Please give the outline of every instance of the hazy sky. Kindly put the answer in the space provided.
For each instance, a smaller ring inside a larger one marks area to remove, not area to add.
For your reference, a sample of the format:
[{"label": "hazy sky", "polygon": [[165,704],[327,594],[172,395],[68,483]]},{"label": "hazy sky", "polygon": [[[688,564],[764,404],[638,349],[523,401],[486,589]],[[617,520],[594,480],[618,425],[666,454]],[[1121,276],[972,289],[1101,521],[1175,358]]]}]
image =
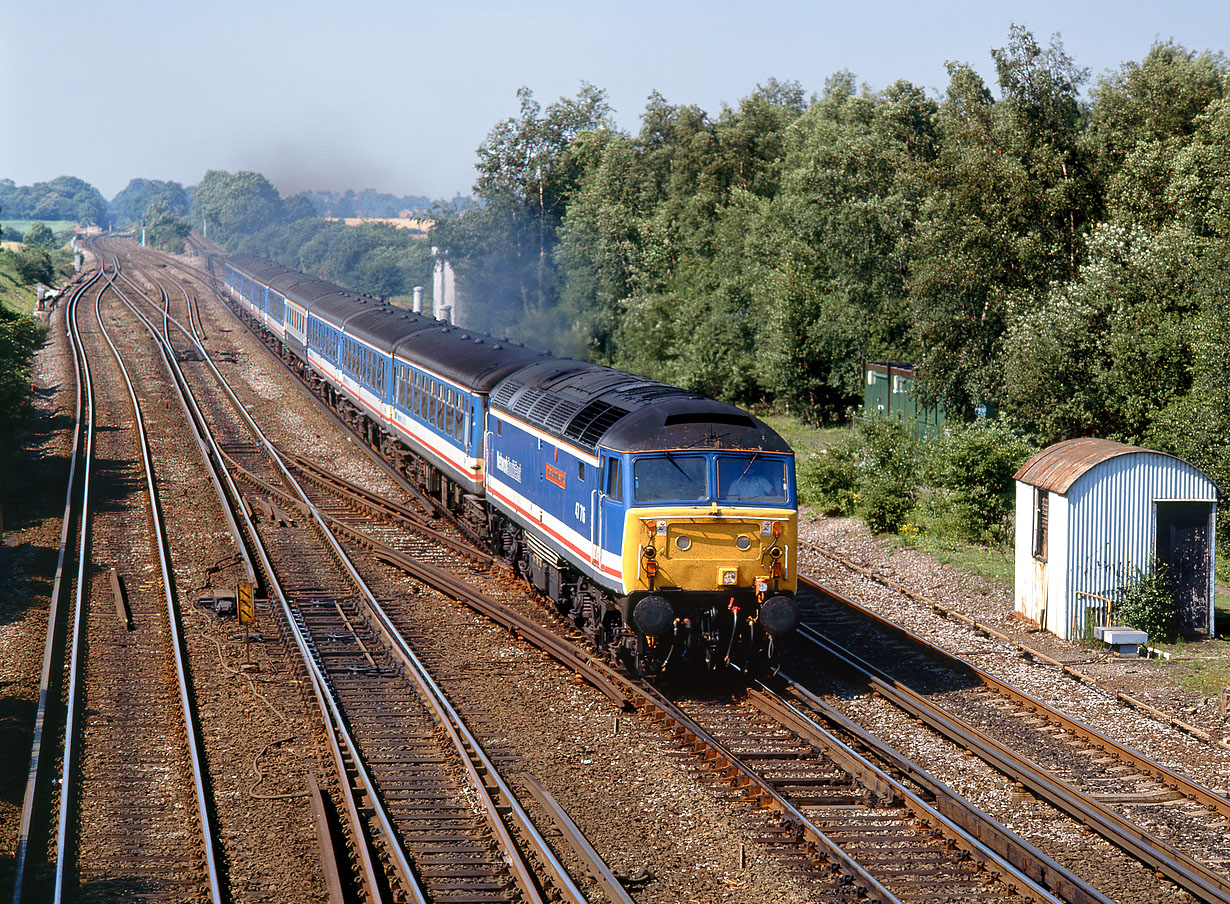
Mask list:
[{"label": "hazy sky", "polygon": [[994,86],[991,48],[1006,46],[1010,24],[1024,25],[1046,46],[1057,31],[1068,53],[1095,77],[1145,55],[1154,41],[1172,39],[1192,50],[1222,51],[1230,40],[1230,2],[1037,0],[1027,3],[844,2],[631,0],[605,3],[340,0],[299,2],[142,0],[0,0],[0,176],[24,185],[66,174],[86,179],[110,199],[134,177],[169,179],[193,186],[207,169],[262,171],[286,195],[305,188],[363,189],[442,197],[470,193],[476,149],[495,122],[518,113],[517,88],[527,85],[544,105],[588,82],[606,90],[621,127],[635,132],[647,97],[655,89],[673,103],[694,103],[714,114],[770,78],[799,81],[807,93],[820,92],[828,75],[844,68],[875,90],[905,78],[937,95],[947,86],[946,60],[969,62]]}]

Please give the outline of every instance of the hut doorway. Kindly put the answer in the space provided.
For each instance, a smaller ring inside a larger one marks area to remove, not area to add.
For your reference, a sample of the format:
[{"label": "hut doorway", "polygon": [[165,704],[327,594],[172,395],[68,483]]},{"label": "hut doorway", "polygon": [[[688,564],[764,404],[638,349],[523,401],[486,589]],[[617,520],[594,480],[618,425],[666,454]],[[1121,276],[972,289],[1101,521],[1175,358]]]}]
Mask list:
[{"label": "hut doorway", "polygon": [[1156,505],[1156,552],[1158,561],[1167,567],[1176,602],[1176,623],[1179,633],[1186,636],[1210,633],[1208,603],[1212,504],[1205,502],[1173,501],[1167,502],[1158,501]]}]

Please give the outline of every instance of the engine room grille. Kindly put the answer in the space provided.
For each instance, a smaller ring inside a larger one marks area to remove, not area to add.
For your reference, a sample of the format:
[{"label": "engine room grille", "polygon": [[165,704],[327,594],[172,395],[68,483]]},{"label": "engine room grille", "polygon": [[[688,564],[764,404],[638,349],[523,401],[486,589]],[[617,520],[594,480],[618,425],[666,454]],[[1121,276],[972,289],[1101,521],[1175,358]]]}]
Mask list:
[{"label": "engine room grille", "polygon": [[581,410],[564,429],[564,435],[591,449],[595,449],[599,439],[611,426],[628,414],[629,410],[601,401],[593,401]]}]

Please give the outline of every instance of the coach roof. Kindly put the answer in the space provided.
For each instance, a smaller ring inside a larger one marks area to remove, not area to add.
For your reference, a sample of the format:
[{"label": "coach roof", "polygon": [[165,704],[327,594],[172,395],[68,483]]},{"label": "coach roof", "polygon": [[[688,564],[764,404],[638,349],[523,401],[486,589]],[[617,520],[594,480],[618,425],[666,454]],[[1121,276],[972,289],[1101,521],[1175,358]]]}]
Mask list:
[{"label": "coach roof", "polygon": [[422,366],[475,392],[488,393],[505,377],[543,359],[543,355],[509,341],[466,330],[440,322],[435,322],[433,327],[413,332],[395,347],[396,357]]},{"label": "coach roof", "polygon": [[386,305],[365,309],[350,317],[345,323],[345,332],[386,354],[391,354],[393,350],[408,334],[437,326],[436,321],[413,313],[405,309]]}]

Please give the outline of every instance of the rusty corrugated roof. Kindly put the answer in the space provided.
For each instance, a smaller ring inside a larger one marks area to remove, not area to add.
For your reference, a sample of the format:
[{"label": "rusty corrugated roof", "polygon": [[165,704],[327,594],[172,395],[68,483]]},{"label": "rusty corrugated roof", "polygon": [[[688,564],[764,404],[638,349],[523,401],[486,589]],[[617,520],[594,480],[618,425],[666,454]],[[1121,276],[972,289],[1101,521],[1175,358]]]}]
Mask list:
[{"label": "rusty corrugated roof", "polygon": [[1096,465],[1121,455],[1145,452],[1176,458],[1166,453],[1098,438],[1078,438],[1059,442],[1040,451],[1019,469],[1014,479],[1042,489],[1064,495],[1081,476]]}]

